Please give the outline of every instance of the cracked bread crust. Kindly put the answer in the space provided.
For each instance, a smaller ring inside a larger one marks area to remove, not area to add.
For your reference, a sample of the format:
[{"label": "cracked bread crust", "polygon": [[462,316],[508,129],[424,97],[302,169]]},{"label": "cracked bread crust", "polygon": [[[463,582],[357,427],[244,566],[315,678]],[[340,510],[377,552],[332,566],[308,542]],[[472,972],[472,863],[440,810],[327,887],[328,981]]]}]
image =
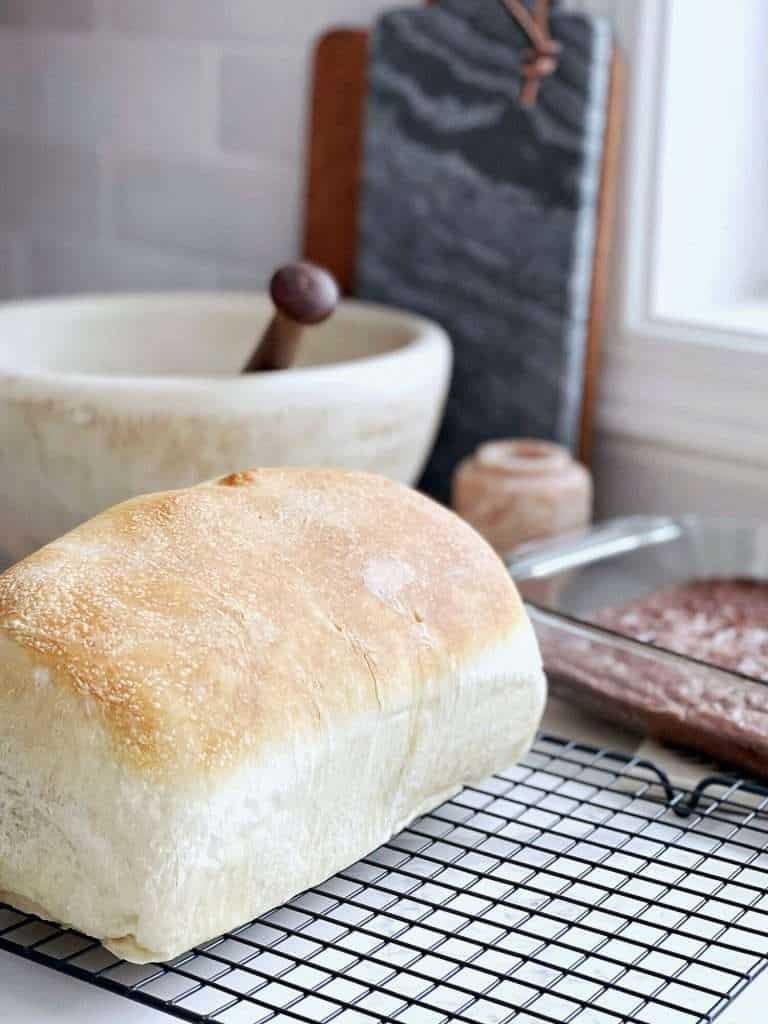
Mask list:
[{"label": "cracked bread crust", "polygon": [[411,819],[463,785],[513,761],[530,744],[543,707],[544,684],[536,642],[514,586],[493,551],[458,517],[415,492],[376,476],[329,469],[264,469],[238,473],[198,487],[136,498],[98,516],[0,576],[0,887],[134,959],[169,958],[264,911],[363,856]]}]

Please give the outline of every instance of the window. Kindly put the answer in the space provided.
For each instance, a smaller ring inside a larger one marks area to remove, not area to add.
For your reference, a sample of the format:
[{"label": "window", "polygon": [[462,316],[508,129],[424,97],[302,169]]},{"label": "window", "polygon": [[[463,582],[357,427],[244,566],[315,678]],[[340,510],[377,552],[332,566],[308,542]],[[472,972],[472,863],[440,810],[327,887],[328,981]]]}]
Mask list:
[{"label": "window", "polygon": [[768,336],[768,66],[762,53],[768,34],[768,3],[745,0],[673,0],[662,5],[659,15],[657,53],[660,63],[656,172],[657,190],[650,285],[650,306],[658,317]]},{"label": "window", "polygon": [[768,32],[768,2],[753,0],[570,0],[569,6],[608,16],[616,28],[627,63],[627,90],[618,225],[612,253],[612,278],[597,411],[596,476],[599,514],[654,510],[690,510],[764,518],[768,500],[768,107],[768,67],[763,52]]}]

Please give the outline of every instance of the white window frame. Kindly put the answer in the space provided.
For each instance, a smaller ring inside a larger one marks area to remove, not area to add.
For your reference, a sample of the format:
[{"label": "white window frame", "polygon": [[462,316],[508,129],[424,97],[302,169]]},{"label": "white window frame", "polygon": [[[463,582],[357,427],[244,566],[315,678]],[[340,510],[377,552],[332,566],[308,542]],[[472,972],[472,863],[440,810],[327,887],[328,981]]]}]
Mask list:
[{"label": "white window frame", "polygon": [[[762,335],[761,324],[768,324],[768,305],[746,311],[728,318],[728,309],[709,310],[691,305],[672,316],[662,300],[654,272],[659,263],[661,154],[659,134],[670,104],[668,68],[664,60],[673,27],[672,4],[690,5],[690,11],[711,0],[574,0],[571,6],[610,16],[616,26],[628,63],[628,106],[624,129],[624,154],[617,234],[612,253],[611,307],[607,318],[597,410],[598,447],[617,440],[663,449],[710,460],[715,476],[718,462],[756,467],[768,466],[768,334]],[[728,60],[743,60],[738,47],[730,46],[728,20],[724,13],[721,63],[712,71],[728,82]],[[713,120],[712,137],[717,138],[718,124]],[[753,0],[728,0],[731,5]],[[760,47],[759,38],[749,43]]]}]

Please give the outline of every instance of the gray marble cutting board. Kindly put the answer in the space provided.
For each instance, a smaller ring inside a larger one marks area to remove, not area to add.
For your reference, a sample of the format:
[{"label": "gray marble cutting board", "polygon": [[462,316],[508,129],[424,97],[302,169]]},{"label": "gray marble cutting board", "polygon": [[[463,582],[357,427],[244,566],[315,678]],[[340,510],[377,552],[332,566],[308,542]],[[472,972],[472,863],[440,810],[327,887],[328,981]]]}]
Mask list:
[{"label": "gray marble cutting board", "polygon": [[440,321],[453,337],[455,372],[443,427],[421,485],[445,501],[455,462],[484,440],[501,436],[532,436],[553,439],[574,448],[578,433],[599,184],[612,46],[611,32],[604,20],[555,10],[550,19],[551,33],[564,47],[557,73],[542,81],[536,105],[528,111],[519,105],[521,51],[529,47],[527,39],[499,0],[445,0],[437,6],[391,12],[379,19],[371,41],[356,290],[358,297],[411,309]]}]

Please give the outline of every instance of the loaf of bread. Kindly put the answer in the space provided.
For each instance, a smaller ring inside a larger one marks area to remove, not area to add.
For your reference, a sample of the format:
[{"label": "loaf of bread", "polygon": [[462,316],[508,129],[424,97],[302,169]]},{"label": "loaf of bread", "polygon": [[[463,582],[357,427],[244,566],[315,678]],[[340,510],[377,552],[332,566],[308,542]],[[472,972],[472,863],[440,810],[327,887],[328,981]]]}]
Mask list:
[{"label": "loaf of bread", "polygon": [[266,469],[239,473],[195,488],[143,496],[110,509],[8,570],[0,579],[0,900],[97,937],[115,954],[137,962],[168,959],[264,912],[352,863],[467,783],[512,763],[530,744],[542,710],[545,688],[536,641],[515,588],[493,551],[458,517],[415,492],[376,476],[326,469]]}]

